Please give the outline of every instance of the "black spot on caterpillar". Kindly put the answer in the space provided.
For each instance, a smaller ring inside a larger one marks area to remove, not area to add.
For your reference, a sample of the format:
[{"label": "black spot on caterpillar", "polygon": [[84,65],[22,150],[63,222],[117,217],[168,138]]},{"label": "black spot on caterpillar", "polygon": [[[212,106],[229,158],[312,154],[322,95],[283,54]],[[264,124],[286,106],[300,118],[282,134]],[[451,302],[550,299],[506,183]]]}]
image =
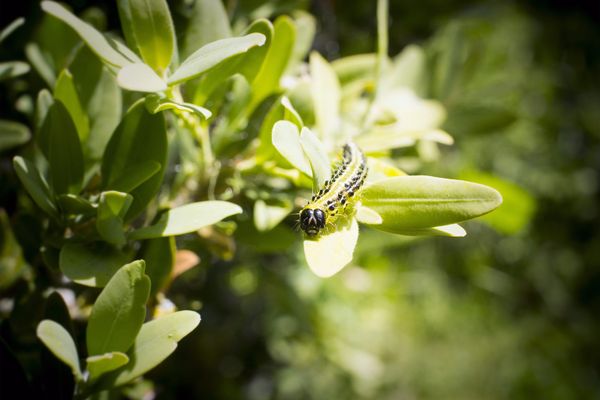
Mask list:
[{"label": "black spot on caterpillar", "polygon": [[338,218],[343,215],[347,209],[351,209],[356,199],[356,195],[364,183],[368,172],[366,158],[362,152],[354,143],[350,142],[343,146],[342,160],[335,169],[330,179],[326,180],[321,188],[314,193],[309,203],[300,211],[300,227],[308,236],[313,237],[323,230],[329,224],[333,225]]}]

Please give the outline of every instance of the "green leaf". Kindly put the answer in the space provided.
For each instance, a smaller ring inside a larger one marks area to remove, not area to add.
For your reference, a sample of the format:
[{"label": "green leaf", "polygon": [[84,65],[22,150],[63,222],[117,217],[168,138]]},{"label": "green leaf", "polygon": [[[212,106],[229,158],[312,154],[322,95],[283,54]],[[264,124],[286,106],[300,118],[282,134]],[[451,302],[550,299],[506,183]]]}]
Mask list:
[{"label": "green leaf", "polygon": [[310,54],[310,71],[312,80],[311,85],[311,90],[314,107],[315,117],[319,135],[322,140],[329,142],[335,139],[339,134],[339,124],[340,102],[340,85],[336,75],[332,67],[322,56],[315,52]]},{"label": "green leaf", "polygon": [[121,367],[129,362],[129,357],[122,352],[112,351],[104,354],[87,357],[86,361],[87,363],[87,369],[89,372],[89,380],[94,381],[102,375]]},{"label": "green leaf", "polygon": [[243,75],[249,83],[253,82],[262,67],[271,44],[274,33],[273,25],[268,19],[258,19],[253,22],[245,31],[246,34],[260,34],[264,36],[264,45],[251,49],[239,59],[240,63],[239,73]]},{"label": "green leaf", "polygon": [[22,276],[29,268],[29,267],[23,255],[23,251],[13,232],[8,215],[4,209],[0,207],[0,290],[8,288]]},{"label": "green leaf", "polygon": [[334,70],[341,84],[346,85],[353,81],[366,79],[373,80],[377,61],[377,54],[369,53],[367,54],[360,54],[344,57],[337,59],[331,63],[331,66]]},{"label": "green leaf", "polygon": [[73,215],[82,214],[87,216],[91,216],[96,214],[96,209],[95,205],[88,200],[80,196],[69,194],[62,194],[58,196],[58,203],[62,212],[68,215]]},{"label": "green leaf", "polygon": [[77,381],[83,380],[79,362],[77,350],[74,341],[64,327],[54,321],[48,320],[42,320],[37,327],[37,336],[52,353],[71,368],[74,376]]},{"label": "green leaf", "polygon": [[252,33],[245,36],[218,40],[202,47],[188,57],[168,79],[168,84],[172,85],[192,79],[207,71],[223,61],[235,55],[244,53],[253,47],[258,46],[262,46],[265,42],[265,36],[258,33]]},{"label": "green leaf", "polygon": [[448,112],[448,119],[444,123],[444,128],[451,132],[459,133],[462,135],[472,135],[493,133],[508,127],[516,121],[518,117],[515,112],[503,105],[487,104],[478,103],[474,104],[464,103],[459,103],[450,105]]},{"label": "green leaf", "polygon": [[296,125],[298,129],[302,128],[303,124],[302,120],[287,97],[283,96],[276,101],[263,119],[259,134],[259,146],[256,151],[257,157],[257,163],[273,160],[274,157],[280,157],[272,142],[272,133],[275,123],[281,120],[289,121]]},{"label": "green leaf", "polygon": [[45,120],[48,111],[54,100],[51,93],[47,89],[43,89],[38,92],[38,95],[36,101],[36,107],[34,116],[35,130],[39,131]]},{"label": "green leaf", "polygon": [[129,382],[145,373],[159,364],[171,354],[176,349],[178,340],[179,341],[193,330],[200,322],[200,316],[195,312],[186,310],[173,313],[152,321],[145,323],[142,327],[134,343],[133,347],[128,354],[131,361],[129,364],[114,372],[110,377],[108,381],[115,386],[118,386]]},{"label": "green leaf", "polygon": [[425,176],[403,176],[381,180],[366,187],[361,192],[362,205],[370,208],[381,216],[383,220],[381,224],[371,226],[374,228],[394,233],[430,228],[451,224],[480,216],[493,210],[501,204],[502,198],[497,191],[489,187],[469,182]]},{"label": "green leaf", "polygon": [[200,47],[208,43],[221,39],[227,38],[232,36],[231,29],[226,9],[225,9],[221,0],[195,0],[184,39],[182,56],[187,57]]},{"label": "green leaf", "polygon": [[250,109],[252,109],[265,98],[279,89],[280,85],[280,80],[289,62],[294,46],[296,31],[293,21],[288,16],[280,16],[275,21],[273,27],[273,36],[261,68],[252,83],[252,99]]},{"label": "green leaf", "polygon": [[13,32],[25,23],[25,19],[21,17],[20,17],[11,22],[10,24],[0,31],[0,43],[6,39]]},{"label": "green leaf", "polygon": [[81,188],[83,180],[83,157],[81,145],[77,130],[69,113],[65,107],[60,101],[56,100],[49,109],[38,136],[38,142],[42,151],[46,157],[50,165],[49,172],[51,185],[56,193],[78,193]]},{"label": "green leaf", "polygon": [[195,114],[202,119],[209,119],[212,115],[211,111],[203,107],[191,103],[183,102],[179,102],[156,95],[149,95],[145,97],[147,109],[153,114],[159,112],[170,109],[182,111]]},{"label": "green leaf", "polygon": [[165,0],[128,0],[130,9],[131,25],[131,30],[139,51],[144,61],[154,69],[157,73],[162,74],[170,64],[175,46],[175,36],[173,24],[167,4]]},{"label": "green leaf", "polygon": [[111,186],[114,190],[122,192],[130,192],[145,182],[161,170],[161,166],[158,162],[147,160],[131,166],[127,174],[116,180]]},{"label": "green leaf", "polygon": [[129,63],[137,61],[129,58],[131,54],[124,54],[122,49],[120,49],[117,43],[107,38],[90,25],[78,18],[57,2],[49,1],[42,1],[41,6],[44,11],[62,21],[73,29],[90,48],[106,63],[113,66],[122,68]]},{"label": "green leaf", "polygon": [[316,22],[314,17],[310,13],[299,10],[292,14],[296,31],[296,38],[288,66],[288,70],[295,66],[303,60],[311,49],[316,31]]},{"label": "green leaf", "polygon": [[130,238],[135,240],[180,235],[198,230],[203,227],[213,224],[233,215],[239,214],[243,211],[238,205],[224,201],[205,201],[188,204],[169,210],[162,214],[158,222],[153,225],[136,230],[130,234]]},{"label": "green leaf", "polygon": [[28,43],[25,48],[25,52],[27,59],[29,62],[46,83],[50,87],[54,87],[55,82],[56,78],[56,73],[53,67],[48,60],[44,55],[38,45],[34,43]]},{"label": "green leaf", "polygon": [[279,121],[273,126],[272,135],[272,141],[273,145],[286,160],[290,162],[290,164],[311,178],[312,175],[312,171],[310,163],[303,149],[300,139],[300,135],[297,126],[288,121]]},{"label": "green leaf", "polygon": [[175,262],[176,249],[174,236],[162,238],[152,239],[145,241],[142,256],[146,263],[146,274],[151,278],[151,294],[152,296],[164,289],[171,275]]},{"label": "green leaf", "polygon": [[254,223],[258,231],[262,232],[270,230],[276,226],[289,215],[293,208],[293,204],[289,201],[272,204],[268,204],[264,201],[259,199],[255,202],[253,215],[254,219]]},{"label": "green leaf", "polygon": [[54,217],[57,216],[57,209],[52,199],[52,195],[48,185],[37,169],[34,164],[19,156],[13,157],[13,164],[15,171],[21,182],[36,204],[45,212],[49,215]]},{"label": "green leaf", "polygon": [[107,242],[118,246],[122,246],[126,243],[126,239],[123,226],[123,219],[127,211],[133,200],[131,196],[125,193],[114,191],[101,192],[98,208],[96,223],[96,228],[101,237]]},{"label": "green leaf", "polygon": [[163,178],[167,155],[167,137],[164,116],[160,114],[151,114],[146,111],[143,100],[132,106],[119,125],[107,145],[102,162],[101,169],[104,189],[114,189],[116,184],[121,184],[127,175],[131,173],[132,168],[138,167],[141,163],[152,161],[161,165],[160,170],[130,192],[134,199],[125,219],[126,222],[140,214],[146,206],[155,196],[159,189]]},{"label": "green leaf", "polygon": [[6,62],[0,62],[0,81],[7,79],[11,79],[18,76],[25,74],[29,72],[30,68],[28,64],[24,62],[20,61],[10,61]]},{"label": "green leaf", "polygon": [[331,173],[331,164],[323,144],[312,131],[305,127],[303,127],[300,136],[300,142],[305,153],[310,163],[314,182],[314,187],[317,188],[322,187],[326,180],[330,179]]},{"label": "green leaf", "polygon": [[54,98],[60,101],[66,108],[74,123],[81,142],[85,142],[89,134],[89,120],[87,114],[84,110],[75,87],[72,74],[67,70],[63,70],[57,80],[54,90]]},{"label": "green leaf", "polygon": [[332,233],[322,235],[315,239],[308,239],[304,240],[304,252],[309,268],[318,276],[324,278],[332,276],[337,273],[345,266],[352,261],[353,254],[357,241],[359,233],[359,229],[356,221],[353,217],[346,225],[341,225]]},{"label": "green leaf", "polygon": [[24,125],[20,123],[13,121],[4,120],[0,119],[0,152],[14,148],[19,146],[27,142],[31,138],[31,134],[28,128]]},{"label": "green leaf", "polygon": [[131,347],[143,323],[146,313],[145,307],[150,291],[150,279],[144,274],[145,264],[143,260],[137,260],[120,268],[102,291],[94,304],[89,318],[86,335],[88,354],[92,356],[114,351],[125,352]]},{"label": "green leaf", "polygon": [[143,63],[133,63],[126,66],[119,70],[117,77],[117,81],[120,87],[128,90],[144,92],[155,92],[167,90],[166,82],[148,65]]},{"label": "green leaf", "polygon": [[409,45],[403,49],[401,53],[393,59],[393,63],[388,75],[391,81],[390,83],[390,87],[408,87],[418,93],[420,92],[424,83],[424,71],[426,71],[426,56],[424,50],[420,47],[416,45]]},{"label": "green leaf", "polygon": [[59,261],[60,268],[67,277],[78,284],[94,287],[104,287],[119,268],[129,260],[129,256],[123,253],[103,242],[97,242],[88,244],[72,243],[64,245],[60,252]]}]

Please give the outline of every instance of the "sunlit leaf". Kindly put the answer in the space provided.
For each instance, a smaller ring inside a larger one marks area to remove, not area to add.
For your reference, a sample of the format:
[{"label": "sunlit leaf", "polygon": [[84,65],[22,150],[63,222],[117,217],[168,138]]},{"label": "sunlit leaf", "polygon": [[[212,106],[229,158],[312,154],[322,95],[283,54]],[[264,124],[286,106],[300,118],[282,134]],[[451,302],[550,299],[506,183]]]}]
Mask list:
[{"label": "sunlit leaf", "polygon": [[314,52],[310,54],[311,90],[314,106],[315,117],[317,126],[321,139],[328,144],[332,144],[334,140],[339,133],[340,91],[340,86],[336,75],[331,65],[319,54]]},{"label": "sunlit leaf", "polygon": [[143,0],[127,0],[130,8],[131,24],[131,30],[139,51],[144,61],[159,73],[165,71],[170,64],[175,46],[175,36],[173,24],[168,6],[166,0],[155,0],[151,1]]},{"label": "sunlit leaf", "polygon": [[54,90],[54,95],[55,99],[60,100],[67,110],[77,130],[81,142],[85,142],[87,140],[89,133],[89,119],[83,107],[76,89],[74,83],[72,74],[67,70],[63,70],[58,77]]},{"label": "sunlit leaf", "polygon": [[273,145],[286,160],[296,168],[308,176],[312,176],[312,171],[310,163],[304,152],[300,139],[300,135],[298,127],[290,121],[279,121],[273,126],[272,135],[272,141]]},{"label": "sunlit leaf", "polygon": [[48,320],[43,320],[38,324],[36,332],[38,337],[51,352],[58,358],[70,367],[76,380],[80,381],[83,379],[80,367],[78,355],[74,341],[64,327],[54,321]]},{"label": "sunlit leaf", "polygon": [[59,19],[71,27],[81,38],[104,62],[117,67],[122,67],[132,62],[114,47],[116,47],[112,42],[90,25],[78,18],[59,3],[51,1],[42,1],[41,6],[44,11]]},{"label": "sunlit leaf", "polygon": [[406,231],[437,227],[451,224],[480,216],[493,210],[501,204],[502,198],[497,191],[489,187],[470,182],[424,176],[403,176],[381,180],[367,186],[361,192],[361,200],[364,205],[372,209],[382,217],[383,222],[372,227],[391,232],[399,233]]},{"label": "sunlit leaf", "polygon": [[162,214],[158,222],[150,226],[138,229],[130,234],[130,239],[142,239],[162,237],[181,235],[187,233],[195,231],[203,227],[214,224],[229,216],[241,213],[242,209],[238,205],[224,201],[204,201],[200,202],[192,203],[169,210]]},{"label": "sunlit leaf", "polygon": [[255,203],[253,217],[256,228],[260,231],[267,231],[278,225],[282,220],[286,218],[293,209],[293,204],[290,202],[281,202],[273,204],[268,204],[264,201],[259,199]]},{"label": "sunlit leaf", "polygon": [[120,87],[128,90],[144,92],[155,92],[167,90],[167,84],[160,78],[155,71],[146,64],[142,63],[133,63],[125,66],[119,70],[117,77],[117,81]]},{"label": "sunlit leaf", "polygon": [[304,240],[304,252],[309,268],[318,276],[324,278],[332,276],[337,273],[345,266],[352,261],[353,252],[357,242],[359,230],[356,220],[353,217],[350,222],[345,226],[338,227],[334,232],[328,234],[322,235],[316,239],[308,239]]},{"label": "sunlit leaf", "polygon": [[203,119],[209,119],[212,115],[211,111],[205,108],[192,103],[184,102],[177,102],[173,100],[156,95],[148,95],[146,98],[146,106],[151,113],[155,113],[166,110],[171,109],[192,113]]},{"label": "sunlit leaf", "polygon": [[92,356],[114,351],[125,352],[131,347],[143,323],[146,313],[145,307],[150,291],[150,279],[144,274],[145,264],[143,260],[138,260],[121,267],[109,281],[96,300],[89,318],[86,335],[88,354]]},{"label": "sunlit leaf", "polygon": [[202,47],[188,57],[168,79],[169,86],[175,84],[194,78],[210,69],[228,58],[238,54],[244,53],[254,46],[262,46],[265,42],[265,36],[257,33],[252,33],[245,36],[218,40]]},{"label": "sunlit leaf", "polygon": [[112,351],[104,354],[87,357],[86,361],[87,365],[87,369],[89,372],[89,380],[93,381],[102,375],[123,366],[129,362],[127,355],[121,352]]},{"label": "sunlit leaf", "polygon": [[193,330],[200,322],[200,316],[196,312],[190,311],[179,311],[146,323],[142,327],[134,343],[132,348],[128,353],[131,362],[113,373],[109,380],[116,386],[124,384],[136,378],[158,365],[176,349],[178,340],[179,341]]},{"label": "sunlit leaf", "polygon": [[331,163],[326,152],[323,144],[312,131],[305,127],[303,127],[300,134],[300,142],[303,150],[310,163],[313,176],[316,184],[315,187],[320,187],[331,177]]}]

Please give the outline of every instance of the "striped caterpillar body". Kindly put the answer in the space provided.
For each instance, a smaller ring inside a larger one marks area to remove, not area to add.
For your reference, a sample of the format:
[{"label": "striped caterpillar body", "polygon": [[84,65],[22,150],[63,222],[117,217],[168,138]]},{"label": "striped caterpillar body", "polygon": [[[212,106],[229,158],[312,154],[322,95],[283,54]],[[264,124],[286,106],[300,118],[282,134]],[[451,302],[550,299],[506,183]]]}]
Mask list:
[{"label": "striped caterpillar body", "polygon": [[350,142],[343,146],[343,157],[341,162],[337,167],[329,180],[325,181],[323,187],[313,194],[310,202],[304,207],[300,213],[300,227],[308,236],[313,237],[323,230],[327,224],[333,224],[337,218],[341,216],[349,205],[353,204],[352,200],[362,186],[366,178],[368,170],[366,158],[362,152],[355,144]]}]

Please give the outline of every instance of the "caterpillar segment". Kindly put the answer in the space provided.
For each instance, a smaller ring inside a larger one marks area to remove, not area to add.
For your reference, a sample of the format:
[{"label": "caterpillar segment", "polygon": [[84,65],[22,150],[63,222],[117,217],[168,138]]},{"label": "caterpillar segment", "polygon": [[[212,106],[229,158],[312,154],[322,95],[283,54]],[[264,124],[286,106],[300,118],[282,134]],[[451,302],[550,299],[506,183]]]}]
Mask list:
[{"label": "caterpillar segment", "polygon": [[342,158],[339,164],[335,169],[330,179],[324,182],[323,186],[316,191],[309,202],[300,212],[300,227],[310,238],[317,235],[328,226],[335,226],[335,222],[348,211],[353,209],[357,194],[364,183],[367,176],[368,170],[366,158],[362,152],[355,144],[350,142],[343,146]]}]

